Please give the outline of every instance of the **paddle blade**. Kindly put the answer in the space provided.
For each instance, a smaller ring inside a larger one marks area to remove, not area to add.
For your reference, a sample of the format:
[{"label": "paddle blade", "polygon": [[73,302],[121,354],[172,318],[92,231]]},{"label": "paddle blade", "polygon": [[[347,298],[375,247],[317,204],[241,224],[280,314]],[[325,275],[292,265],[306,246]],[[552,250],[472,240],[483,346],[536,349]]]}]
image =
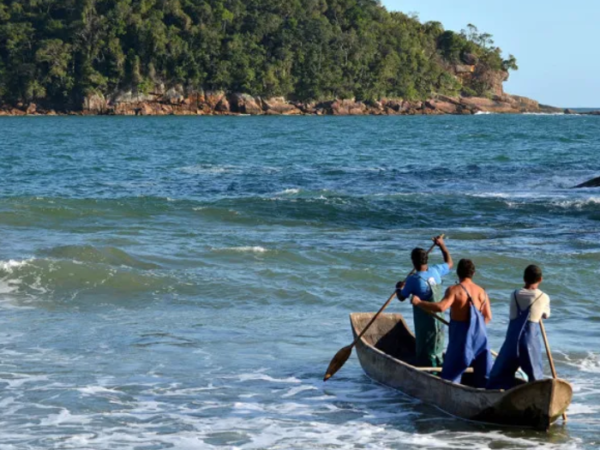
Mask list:
[{"label": "paddle blade", "polygon": [[345,363],[349,358],[352,351],[353,345],[345,347],[338,351],[330,363],[323,380],[326,381],[334,375]]}]

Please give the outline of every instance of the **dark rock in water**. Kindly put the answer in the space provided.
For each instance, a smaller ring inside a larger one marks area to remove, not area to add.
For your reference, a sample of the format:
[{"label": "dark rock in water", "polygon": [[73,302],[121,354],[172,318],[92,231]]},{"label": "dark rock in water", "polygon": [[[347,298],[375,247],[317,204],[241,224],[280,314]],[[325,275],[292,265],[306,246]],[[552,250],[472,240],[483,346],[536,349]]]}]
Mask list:
[{"label": "dark rock in water", "polygon": [[578,114],[577,112],[572,109],[568,109],[568,108],[564,110],[564,114],[570,115],[574,114]]},{"label": "dark rock in water", "polygon": [[575,188],[583,188],[596,187],[600,187],[600,177],[599,177],[592,179],[583,183],[579,185],[575,186]]},{"label": "dark rock in water", "polygon": [[596,110],[598,111],[594,111],[584,112],[580,114],[587,115],[596,115],[600,116],[600,110]]}]

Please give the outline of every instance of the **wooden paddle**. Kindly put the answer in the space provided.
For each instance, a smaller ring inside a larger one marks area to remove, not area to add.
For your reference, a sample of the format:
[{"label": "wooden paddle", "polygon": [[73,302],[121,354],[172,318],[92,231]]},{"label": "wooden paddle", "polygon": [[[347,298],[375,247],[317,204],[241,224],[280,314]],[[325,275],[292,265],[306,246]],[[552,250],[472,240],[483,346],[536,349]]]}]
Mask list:
[{"label": "wooden paddle", "polygon": [[[360,334],[359,334],[351,345],[344,347],[338,351],[330,363],[323,380],[326,381],[332,377],[345,363],[349,358],[352,352],[353,347],[356,345],[365,333],[376,320],[380,314],[384,311],[396,296],[396,292],[394,292],[385,303],[373,317]],[[433,244],[427,252],[428,254],[435,248],[436,244]],[[406,278],[415,273],[416,269],[413,269]],[[443,234],[438,237],[444,238]]]},{"label": "wooden paddle", "polygon": [[[554,379],[558,379],[557,374],[551,353],[551,352],[544,325],[542,319],[540,319],[539,323],[547,354],[551,370],[552,375]],[[565,411],[562,416],[564,422],[567,423],[567,416]]]}]

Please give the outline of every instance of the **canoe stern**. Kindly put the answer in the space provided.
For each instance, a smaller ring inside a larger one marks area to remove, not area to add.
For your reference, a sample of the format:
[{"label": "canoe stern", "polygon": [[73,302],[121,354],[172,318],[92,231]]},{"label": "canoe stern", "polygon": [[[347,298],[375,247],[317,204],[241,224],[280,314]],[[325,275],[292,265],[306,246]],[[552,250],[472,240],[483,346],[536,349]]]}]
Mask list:
[{"label": "canoe stern", "polygon": [[552,424],[564,413],[571,402],[572,396],[572,387],[568,382],[558,379],[545,379],[517,387],[505,392],[501,399],[495,404],[474,417],[473,420],[504,425],[524,427],[530,427],[541,430],[548,430]]}]

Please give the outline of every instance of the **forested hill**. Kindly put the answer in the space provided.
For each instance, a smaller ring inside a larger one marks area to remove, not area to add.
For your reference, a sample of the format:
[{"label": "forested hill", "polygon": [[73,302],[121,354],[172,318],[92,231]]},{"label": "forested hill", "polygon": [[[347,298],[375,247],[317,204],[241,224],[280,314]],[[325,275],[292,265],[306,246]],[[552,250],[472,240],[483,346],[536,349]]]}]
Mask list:
[{"label": "forested hill", "polygon": [[240,92],[267,97],[281,96],[300,101],[346,98],[365,100],[384,98],[425,99],[436,93],[450,95],[487,95],[506,79],[508,69],[517,69],[513,56],[505,60],[488,35],[479,33],[472,25],[462,32],[445,31],[439,22],[420,23],[418,19],[398,12],[389,12],[376,0],[0,0],[0,103],[9,104],[36,102],[72,108],[81,107],[84,96],[129,91],[147,93],[159,86],[183,86],[188,89]]}]

